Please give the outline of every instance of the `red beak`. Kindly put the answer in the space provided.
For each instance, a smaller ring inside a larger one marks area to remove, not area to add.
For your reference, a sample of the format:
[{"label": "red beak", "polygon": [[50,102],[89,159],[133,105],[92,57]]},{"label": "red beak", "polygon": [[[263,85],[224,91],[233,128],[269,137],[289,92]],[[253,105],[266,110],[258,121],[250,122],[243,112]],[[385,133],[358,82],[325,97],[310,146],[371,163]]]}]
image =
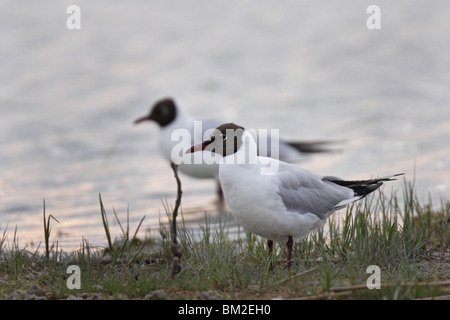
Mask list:
[{"label": "red beak", "polygon": [[207,146],[207,144],[201,143],[196,145],[195,145],[190,148],[186,150],[185,154],[189,153],[193,153],[195,152],[204,150]]},{"label": "red beak", "polygon": [[151,120],[153,119],[149,116],[144,116],[140,118],[139,118],[134,121],[134,124],[138,124],[142,122]]}]

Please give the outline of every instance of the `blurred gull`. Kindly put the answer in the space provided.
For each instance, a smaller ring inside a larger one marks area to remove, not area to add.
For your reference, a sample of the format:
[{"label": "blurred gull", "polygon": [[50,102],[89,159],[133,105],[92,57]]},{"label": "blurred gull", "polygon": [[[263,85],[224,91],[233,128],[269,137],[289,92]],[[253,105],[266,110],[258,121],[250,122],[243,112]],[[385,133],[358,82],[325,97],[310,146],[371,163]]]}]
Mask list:
[{"label": "blurred gull", "polygon": [[[133,123],[138,124],[145,121],[154,121],[160,125],[159,147],[163,155],[168,161],[173,161],[179,165],[179,170],[185,174],[197,178],[211,178],[217,180],[217,192],[220,200],[224,199],[218,176],[219,161],[218,157],[214,159],[214,155],[196,157],[184,154],[184,152],[187,148],[204,140],[217,127],[224,122],[222,120],[195,118],[187,113],[173,98],[164,98],[156,102],[152,107],[148,115],[139,118]],[[270,132],[265,136],[256,136],[259,155],[270,156],[288,162],[296,162],[300,161],[312,153],[331,152],[323,146],[332,142],[329,141],[298,141],[294,142],[290,141],[278,140],[277,137],[272,137]],[[204,157],[213,157],[209,163],[205,161]],[[272,140],[277,142],[277,149],[273,148]]]}]

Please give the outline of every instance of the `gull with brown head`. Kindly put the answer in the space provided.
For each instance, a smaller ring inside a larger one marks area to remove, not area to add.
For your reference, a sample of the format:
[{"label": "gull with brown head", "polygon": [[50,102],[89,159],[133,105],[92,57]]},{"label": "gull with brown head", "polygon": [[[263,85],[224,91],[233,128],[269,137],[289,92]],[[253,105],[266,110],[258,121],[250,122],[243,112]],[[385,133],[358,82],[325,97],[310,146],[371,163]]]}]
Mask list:
[{"label": "gull with brown head", "polygon": [[[206,150],[216,153],[222,157],[219,167],[219,177],[227,203],[238,222],[245,230],[268,239],[269,253],[272,252],[273,241],[286,243],[288,251],[287,263],[286,267],[290,268],[291,264],[293,243],[305,237],[312,231],[323,226],[330,215],[352,203],[363,198],[380,187],[384,182],[394,180],[399,174],[372,179],[351,181],[329,176],[321,176],[295,165],[274,159],[258,156],[256,144],[251,134],[241,126],[231,123],[219,125],[209,139],[191,147],[185,153],[189,153]],[[267,170],[269,167],[276,170]]]}]

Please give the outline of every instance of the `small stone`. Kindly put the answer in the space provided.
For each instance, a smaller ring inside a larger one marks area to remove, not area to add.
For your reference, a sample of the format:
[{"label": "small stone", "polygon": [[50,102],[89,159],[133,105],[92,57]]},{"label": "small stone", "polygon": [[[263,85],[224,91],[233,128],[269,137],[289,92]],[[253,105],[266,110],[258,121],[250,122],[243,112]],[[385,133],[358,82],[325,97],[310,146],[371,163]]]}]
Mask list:
[{"label": "small stone", "polygon": [[149,300],[171,300],[171,299],[167,292],[163,289],[159,289],[151,292],[149,294],[145,295],[144,299]]}]

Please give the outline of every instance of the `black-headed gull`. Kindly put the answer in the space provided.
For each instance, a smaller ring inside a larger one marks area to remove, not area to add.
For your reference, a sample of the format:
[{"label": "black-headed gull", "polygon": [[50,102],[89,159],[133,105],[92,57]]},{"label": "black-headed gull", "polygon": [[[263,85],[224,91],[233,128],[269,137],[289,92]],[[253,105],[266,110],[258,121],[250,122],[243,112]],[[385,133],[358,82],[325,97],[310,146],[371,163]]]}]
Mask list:
[{"label": "black-headed gull", "polygon": [[257,156],[256,144],[252,135],[242,127],[232,123],[220,125],[209,139],[188,149],[185,153],[191,153],[201,150],[208,150],[218,154],[222,157],[219,168],[219,176],[227,203],[240,225],[247,231],[268,239],[269,253],[272,251],[273,241],[286,243],[288,251],[287,268],[290,268],[293,242],[306,236],[313,230],[324,225],[328,216],[337,210],[363,198],[380,187],[384,181],[390,181],[401,174],[366,180],[348,181],[329,176],[321,176],[295,165],[270,158]]},{"label": "black-headed gull", "polygon": [[[179,165],[179,170],[185,174],[197,178],[214,178],[218,183],[218,192],[219,198],[222,198],[222,191],[218,178],[218,161],[205,164],[202,157],[198,158],[200,162],[195,160],[191,155],[185,155],[184,150],[192,145],[202,141],[217,127],[224,122],[214,119],[197,119],[188,114],[173,98],[165,98],[155,102],[147,115],[139,118],[133,123],[137,124],[146,121],[154,121],[159,124],[160,128],[159,143],[160,149],[164,157],[169,161],[173,161]],[[271,138],[270,131],[266,138],[260,137],[261,141],[257,141],[258,151],[261,155],[273,156],[288,162],[297,162],[305,158],[307,154],[333,151],[325,148],[325,145],[331,143],[330,141],[303,141],[291,142],[280,140],[277,151],[278,155],[273,154],[271,146]],[[182,140],[183,131],[190,136]],[[174,156],[179,157],[178,161],[174,161]]]}]

